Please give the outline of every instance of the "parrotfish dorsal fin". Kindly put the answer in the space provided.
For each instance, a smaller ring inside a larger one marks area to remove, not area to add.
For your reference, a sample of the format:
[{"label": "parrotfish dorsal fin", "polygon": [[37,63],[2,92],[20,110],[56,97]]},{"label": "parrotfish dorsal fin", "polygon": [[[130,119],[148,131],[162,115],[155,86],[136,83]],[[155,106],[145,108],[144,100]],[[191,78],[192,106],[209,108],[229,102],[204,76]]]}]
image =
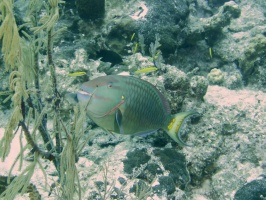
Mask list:
[{"label": "parrotfish dorsal fin", "polygon": [[193,146],[188,144],[187,144],[182,140],[181,135],[181,130],[184,123],[188,118],[194,115],[199,115],[199,113],[191,111],[187,112],[184,112],[176,114],[171,121],[167,127],[167,130],[166,130],[168,134],[171,138],[182,146]]}]

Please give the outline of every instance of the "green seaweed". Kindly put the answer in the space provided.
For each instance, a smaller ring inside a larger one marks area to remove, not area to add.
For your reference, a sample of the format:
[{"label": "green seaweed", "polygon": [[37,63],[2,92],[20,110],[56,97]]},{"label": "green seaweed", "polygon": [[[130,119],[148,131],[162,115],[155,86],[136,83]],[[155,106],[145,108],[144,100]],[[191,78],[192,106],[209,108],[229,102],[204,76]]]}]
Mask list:
[{"label": "green seaweed", "polygon": [[161,67],[162,62],[163,64],[163,59],[161,50],[158,49],[161,47],[159,34],[156,34],[155,37],[155,42],[150,44],[150,46],[149,50],[152,61],[155,67],[157,67],[159,70]]},{"label": "green seaweed", "polygon": [[12,69],[13,70],[17,67],[17,63],[19,62],[21,54],[20,38],[19,36],[17,24],[16,25],[15,19],[12,8],[13,8],[13,1],[11,0],[2,0],[0,4],[0,9],[1,13],[0,18],[0,22],[2,23],[0,29],[0,39],[2,39],[2,51],[4,56],[4,60],[6,68],[7,71]]},{"label": "green seaweed", "polygon": [[[7,95],[6,101],[11,99],[12,103],[12,111],[5,129],[4,135],[0,141],[0,155],[3,162],[10,152],[11,143],[16,133],[25,136],[27,143],[24,147],[21,141],[20,150],[9,172],[8,185],[5,191],[0,194],[0,199],[14,199],[18,193],[22,193],[29,192],[28,187],[37,165],[41,170],[46,180],[47,173],[42,166],[41,159],[47,159],[53,162],[58,173],[58,183],[61,198],[71,199],[77,194],[78,199],[81,199],[81,192],[76,164],[80,153],[87,142],[89,138],[84,138],[84,132],[83,125],[85,117],[85,113],[77,108],[74,109],[74,121],[63,122],[60,112],[62,99],[60,93],[57,88],[57,76],[53,59],[53,41],[56,35],[60,34],[66,28],[56,29],[56,24],[59,18],[59,13],[60,5],[64,1],[56,0],[47,0],[45,3],[41,0],[30,0],[26,1],[27,8],[26,17],[27,20],[20,28],[16,23],[13,11],[13,0],[3,0],[0,4],[0,21],[2,22],[0,28],[0,37],[2,44],[2,52],[4,56],[5,69],[9,72],[9,91],[0,91],[0,95]],[[47,101],[45,98],[49,93],[41,88],[40,83],[45,77],[40,74],[39,57],[43,49],[47,51],[47,66],[46,70],[50,71],[51,77],[49,85],[52,97],[52,101]],[[29,164],[25,164],[24,159],[24,155],[27,148],[33,155],[34,161]],[[17,177],[11,179],[12,170],[18,162],[22,171]],[[53,121],[52,133],[48,133],[47,124],[48,120]],[[23,27],[27,27],[27,32],[21,29],[21,35],[18,30]],[[65,127],[64,123],[71,124],[71,127]],[[52,186],[51,193],[55,189]],[[62,139],[66,136],[67,140]]]}]

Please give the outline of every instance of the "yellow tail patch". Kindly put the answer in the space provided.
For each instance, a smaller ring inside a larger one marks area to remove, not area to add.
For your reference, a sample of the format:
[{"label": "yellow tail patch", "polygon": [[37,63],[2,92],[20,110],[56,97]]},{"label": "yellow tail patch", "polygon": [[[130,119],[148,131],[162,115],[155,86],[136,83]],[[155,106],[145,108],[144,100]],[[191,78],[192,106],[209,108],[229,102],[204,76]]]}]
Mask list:
[{"label": "yellow tail patch", "polygon": [[195,115],[199,115],[197,114],[199,113],[190,111],[191,112],[184,112],[176,114],[171,121],[167,127],[168,128],[167,132],[168,134],[171,138],[182,146],[190,146],[183,141],[181,137],[181,131],[180,133],[181,128],[184,123],[190,116]]}]

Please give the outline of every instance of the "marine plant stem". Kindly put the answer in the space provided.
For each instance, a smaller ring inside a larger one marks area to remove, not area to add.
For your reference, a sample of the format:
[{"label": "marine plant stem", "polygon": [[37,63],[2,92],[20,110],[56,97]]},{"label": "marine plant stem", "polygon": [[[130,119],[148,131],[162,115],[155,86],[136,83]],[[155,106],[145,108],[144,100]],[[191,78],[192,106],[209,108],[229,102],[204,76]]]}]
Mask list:
[{"label": "marine plant stem", "polygon": [[26,128],[26,124],[22,121],[20,121],[19,124],[21,126],[24,133],[27,141],[32,147],[34,151],[39,153],[40,155],[46,159],[50,160],[54,160],[55,158],[55,157],[52,153],[48,152],[46,152],[42,150],[37,146],[32,137],[27,127]]},{"label": "marine plant stem", "polygon": [[[39,53],[38,51],[34,51],[34,65],[35,77],[34,81],[35,87],[37,91],[37,105],[35,105],[32,103],[32,99],[30,97],[28,103],[30,107],[34,108],[32,109],[37,109],[38,113],[41,113],[44,107],[41,97],[40,87],[39,66]],[[44,114],[42,120],[42,121],[38,129],[41,135],[45,145],[48,152],[54,152],[54,148],[55,149],[50,136],[48,133],[47,128],[47,114]],[[58,166],[58,162],[55,158],[52,159],[55,166],[55,167]],[[37,38],[37,35],[34,35],[34,42]],[[35,43],[35,49],[39,48],[36,46],[39,44]],[[31,147],[32,145],[34,149],[36,149],[32,142]],[[25,130],[24,130],[24,132],[27,131]],[[35,145],[36,147],[38,146],[36,145]]]},{"label": "marine plant stem", "polygon": [[[43,104],[41,97],[40,91],[39,70],[39,63],[38,65],[39,59],[39,52],[34,52],[34,65],[35,77],[35,81],[34,79],[35,86],[37,93],[38,104],[37,107],[38,112],[40,113],[43,107],[44,107]],[[44,127],[46,127],[47,120],[47,116],[46,115],[43,119],[43,123],[42,121]],[[34,41],[38,38],[36,37],[38,36],[34,35]],[[37,46],[37,44],[34,45]],[[37,50],[37,47],[36,48]]]},{"label": "marine plant stem", "polygon": [[[54,95],[54,97],[57,97],[58,96],[57,83],[55,70],[55,66],[53,61],[52,50],[53,46],[52,35],[52,30],[54,29],[52,29],[48,31],[47,51],[48,59],[48,64],[51,75],[52,84]],[[57,106],[58,106],[58,104],[54,104]]]},{"label": "marine plant stem", "polygon": [[[41,113],[44,106],[41,98],[39,76],[39,66],[38,61],[39,63],[39,57],[38,52],[34,52],[34,62],[35,80],[34,80],[36,91],[37,89],[37,99],[38,103],[37,106],[37,110],[40,114]],[[51,143],[51,139],[47,131],[47,127],[46,129],[47,123],[47,114],[44,114],[40,127],[38,128],[41,134],[45,144],[48,151],[52,151],[54,149],[52,144]],[[37,38],[36,34],[35,36],[34,34],[34,40],[38,39]],[[36,50],[37,48],[37,43],[36,45]]]},{"label": "marine plant stem", "polygon": [[[52,85],[53,93],[53,107],[55,115],[54,131],[55,135],[56,143],[56,151],[59,155],[61,152],[61,146],[60,131],[59,118],[60,120],[59,114],[60,100],[60,96],[57,87],[57,82],[56,77],[55,66],[53,60],[52,54],[53,44],[53,40],[52,36],[53,28],[49,29],[51,30],[48,30],[47,52],[48,58],[48,63],[51,76]],[[57,164],[56,167],[58,170],[59,172],[60,168],[60,160],[57,160]]]}]

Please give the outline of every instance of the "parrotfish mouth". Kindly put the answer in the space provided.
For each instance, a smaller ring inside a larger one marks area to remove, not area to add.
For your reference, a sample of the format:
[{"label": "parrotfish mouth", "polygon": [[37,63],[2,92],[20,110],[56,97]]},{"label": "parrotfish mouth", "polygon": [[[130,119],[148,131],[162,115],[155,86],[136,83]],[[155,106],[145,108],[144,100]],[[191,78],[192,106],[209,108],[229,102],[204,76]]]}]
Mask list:
[{"label": "parrotfish mouth", "polygon": [[95,88],[92,92],[88,92],[83,90],[78,91],[78,96],[77,94],[79,101],[81,101],[86,102],[85,106],[85,110],[89,111],[89,112],[94,114],[96,116],[94,117],[100,118],[104,117],[115,112],[116,109],[118,109],[118,107],[124,103],[124,98],[120,99],[122,100],[112,108],[106,112],[101,114],[96,113],[91,110],[88,109],[88,107],[91,101],[94,96],[95,91],[96,93],[97,88]]},{"label": "parrotfish mouth", "polygon": [[81,102],[87,102],[88,101],[89,102],[93,95],[93,93],[86,92],[86,91],[81,90],[77,92],[78,101]]},{"label": "parrotfish mouth", "polygon": [[83,90],[78,91],[77,95],[79,102],[83,102],[87,103],[85,105],[85,109],[86,111],[89,104],[90,103],[93,96],[97,88],[95,88],[92,92],[88,92]]},{"label": "parrotfish mouth", "polygon": [[91,96],[94,94],[92,93],[81,90],[80,90],[77,92],[83,95],[90,96]]}]

